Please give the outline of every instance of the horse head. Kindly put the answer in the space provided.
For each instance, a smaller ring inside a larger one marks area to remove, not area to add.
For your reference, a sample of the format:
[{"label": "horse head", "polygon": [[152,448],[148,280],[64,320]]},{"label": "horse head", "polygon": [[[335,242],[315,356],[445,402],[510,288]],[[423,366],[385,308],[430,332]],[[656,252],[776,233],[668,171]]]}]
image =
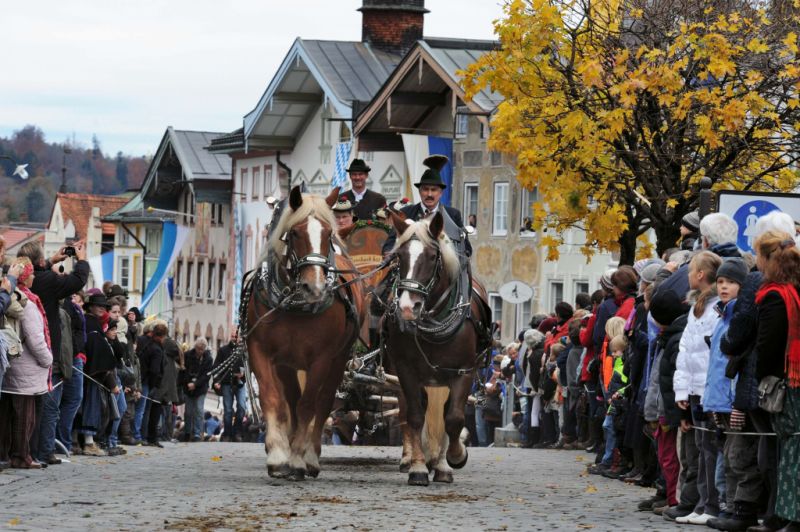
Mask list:
[{"label": "horse head", "polygon": [[330,259],[333,255],[332,248],[335,224],[331,208],[338,198],[339,188],[334,189],[326,198],[302,194],[299,186],[295,186],[291,191],[289,198],[289,209],[281,215],[271,244],[275,259],[284,266],[294,286],[308,303],[321,302],[326,296],[332,280],[331,270],[336,266]]},{"label": "horse head", "polygon": [[398,277],[395,290],[396,301],[402,320],[414,321],[419,319],[442,276],[443,270],[448,273],[443,277],[451,280],[458,269],[457,259],[451,243],[443,235],[444,221],[439,212],[429,221],[408,222],[402,217],[391,211],[390,216],[398,236],[397,242],[393,251],[398,260]]}]

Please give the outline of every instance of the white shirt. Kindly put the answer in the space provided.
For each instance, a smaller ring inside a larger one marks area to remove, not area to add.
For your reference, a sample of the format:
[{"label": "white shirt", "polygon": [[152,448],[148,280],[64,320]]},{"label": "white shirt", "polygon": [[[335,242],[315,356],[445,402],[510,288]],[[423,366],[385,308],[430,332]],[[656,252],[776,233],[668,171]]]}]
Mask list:
[{"label": "white shirt", "polygon": [[436,214],[438,212],[440,204],[438,202],[435,207],[431,209],[428,209],[423,203],[420,204],[423,210],[423,218],[427,218],[432,216]]},{"label": "white shirt", "polygon": [[363,188],[365,189],[360,193],[356,192],[353,188],[352,190],[354,197],[354,201],[357,203],[361,201],[367,190],[367,188]]}]

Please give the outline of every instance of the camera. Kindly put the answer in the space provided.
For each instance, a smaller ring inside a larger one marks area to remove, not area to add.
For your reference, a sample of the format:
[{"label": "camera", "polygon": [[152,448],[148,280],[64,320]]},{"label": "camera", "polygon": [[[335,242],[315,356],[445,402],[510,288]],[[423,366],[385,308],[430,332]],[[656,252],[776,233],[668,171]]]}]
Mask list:
[{"label": "camera", "polygon": [[73,246],[65,246],[63,252],[65,256],[70,257],[75,257],[76,255],[76,248]]}]

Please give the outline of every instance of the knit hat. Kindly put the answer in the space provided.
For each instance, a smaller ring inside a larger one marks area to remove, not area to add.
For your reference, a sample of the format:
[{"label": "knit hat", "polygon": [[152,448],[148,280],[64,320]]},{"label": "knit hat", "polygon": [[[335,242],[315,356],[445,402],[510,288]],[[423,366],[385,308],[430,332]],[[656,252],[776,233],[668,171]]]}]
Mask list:
[{"label": "knit hat", "polygon": [[699,232],[700,221],[699,212],[694,210],[693,212],[687,213],[681,220],[681,225],[682,225],[693,232]]},{"label": "knit hat", "polygon": [[748,269],[743,259],[738,257],[732,257],[728,258],[724,258],[722,264],[718,269],[716,274],[717,278],[724,277],[739,284],[740,286],[745,284],[748,272]]},{"label": "knit hat", "polygon": [[140,311],[137,307],[131,307],[128,312],[134,314],[135,318],[135,322],[139,322],[143,321],[143,317]]},{"label": "knit hat", "polygon": [[600,284],[603,289],[610,291],[613,289],[613,284],[611,278],[613,274],[617,270],[613,269],[609,269],[605,271],[600,280]]},{"label": "knit hat", "polygon": [[657,274],[661,269],[664,265],[657,263],[651,263],[644,268],[641,272],[640,276],[642,281],[648,284],[652,284],[655,281]]},{"label": "knit hat", "polygon": [[656,293],[651,300],[649,310],[652,317],[659,325],[666,326],[670,325],[676,319],[687,312],[688,307],[673,290],[661,290]]}]

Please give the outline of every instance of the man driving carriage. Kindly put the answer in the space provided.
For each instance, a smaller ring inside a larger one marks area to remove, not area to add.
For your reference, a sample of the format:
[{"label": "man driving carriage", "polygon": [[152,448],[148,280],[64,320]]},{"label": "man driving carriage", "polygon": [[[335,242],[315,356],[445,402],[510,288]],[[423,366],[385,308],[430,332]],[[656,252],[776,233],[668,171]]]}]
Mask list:
[{"label": "man driving carriage", "polygon": [[[425,219],[430,220],[437,212],[441,212],[445,220],[444,231],[457,248],[463,267],[472,253],[472,248],[463,221],[461,213],[458,209],[440,204],[440,200],[447,186],[441,175],[441,170],[448,162],[448,158],[443,155],[433,155],[422,161],[427,168],[421,177],[419,182],[415,184],[419,191],[421,202],[404,207],[400,210],[409,220],[416,221]],[[397,234],[393,231],[384,244],[383,249],[384,256],[391,251],[395,244]]]}]

